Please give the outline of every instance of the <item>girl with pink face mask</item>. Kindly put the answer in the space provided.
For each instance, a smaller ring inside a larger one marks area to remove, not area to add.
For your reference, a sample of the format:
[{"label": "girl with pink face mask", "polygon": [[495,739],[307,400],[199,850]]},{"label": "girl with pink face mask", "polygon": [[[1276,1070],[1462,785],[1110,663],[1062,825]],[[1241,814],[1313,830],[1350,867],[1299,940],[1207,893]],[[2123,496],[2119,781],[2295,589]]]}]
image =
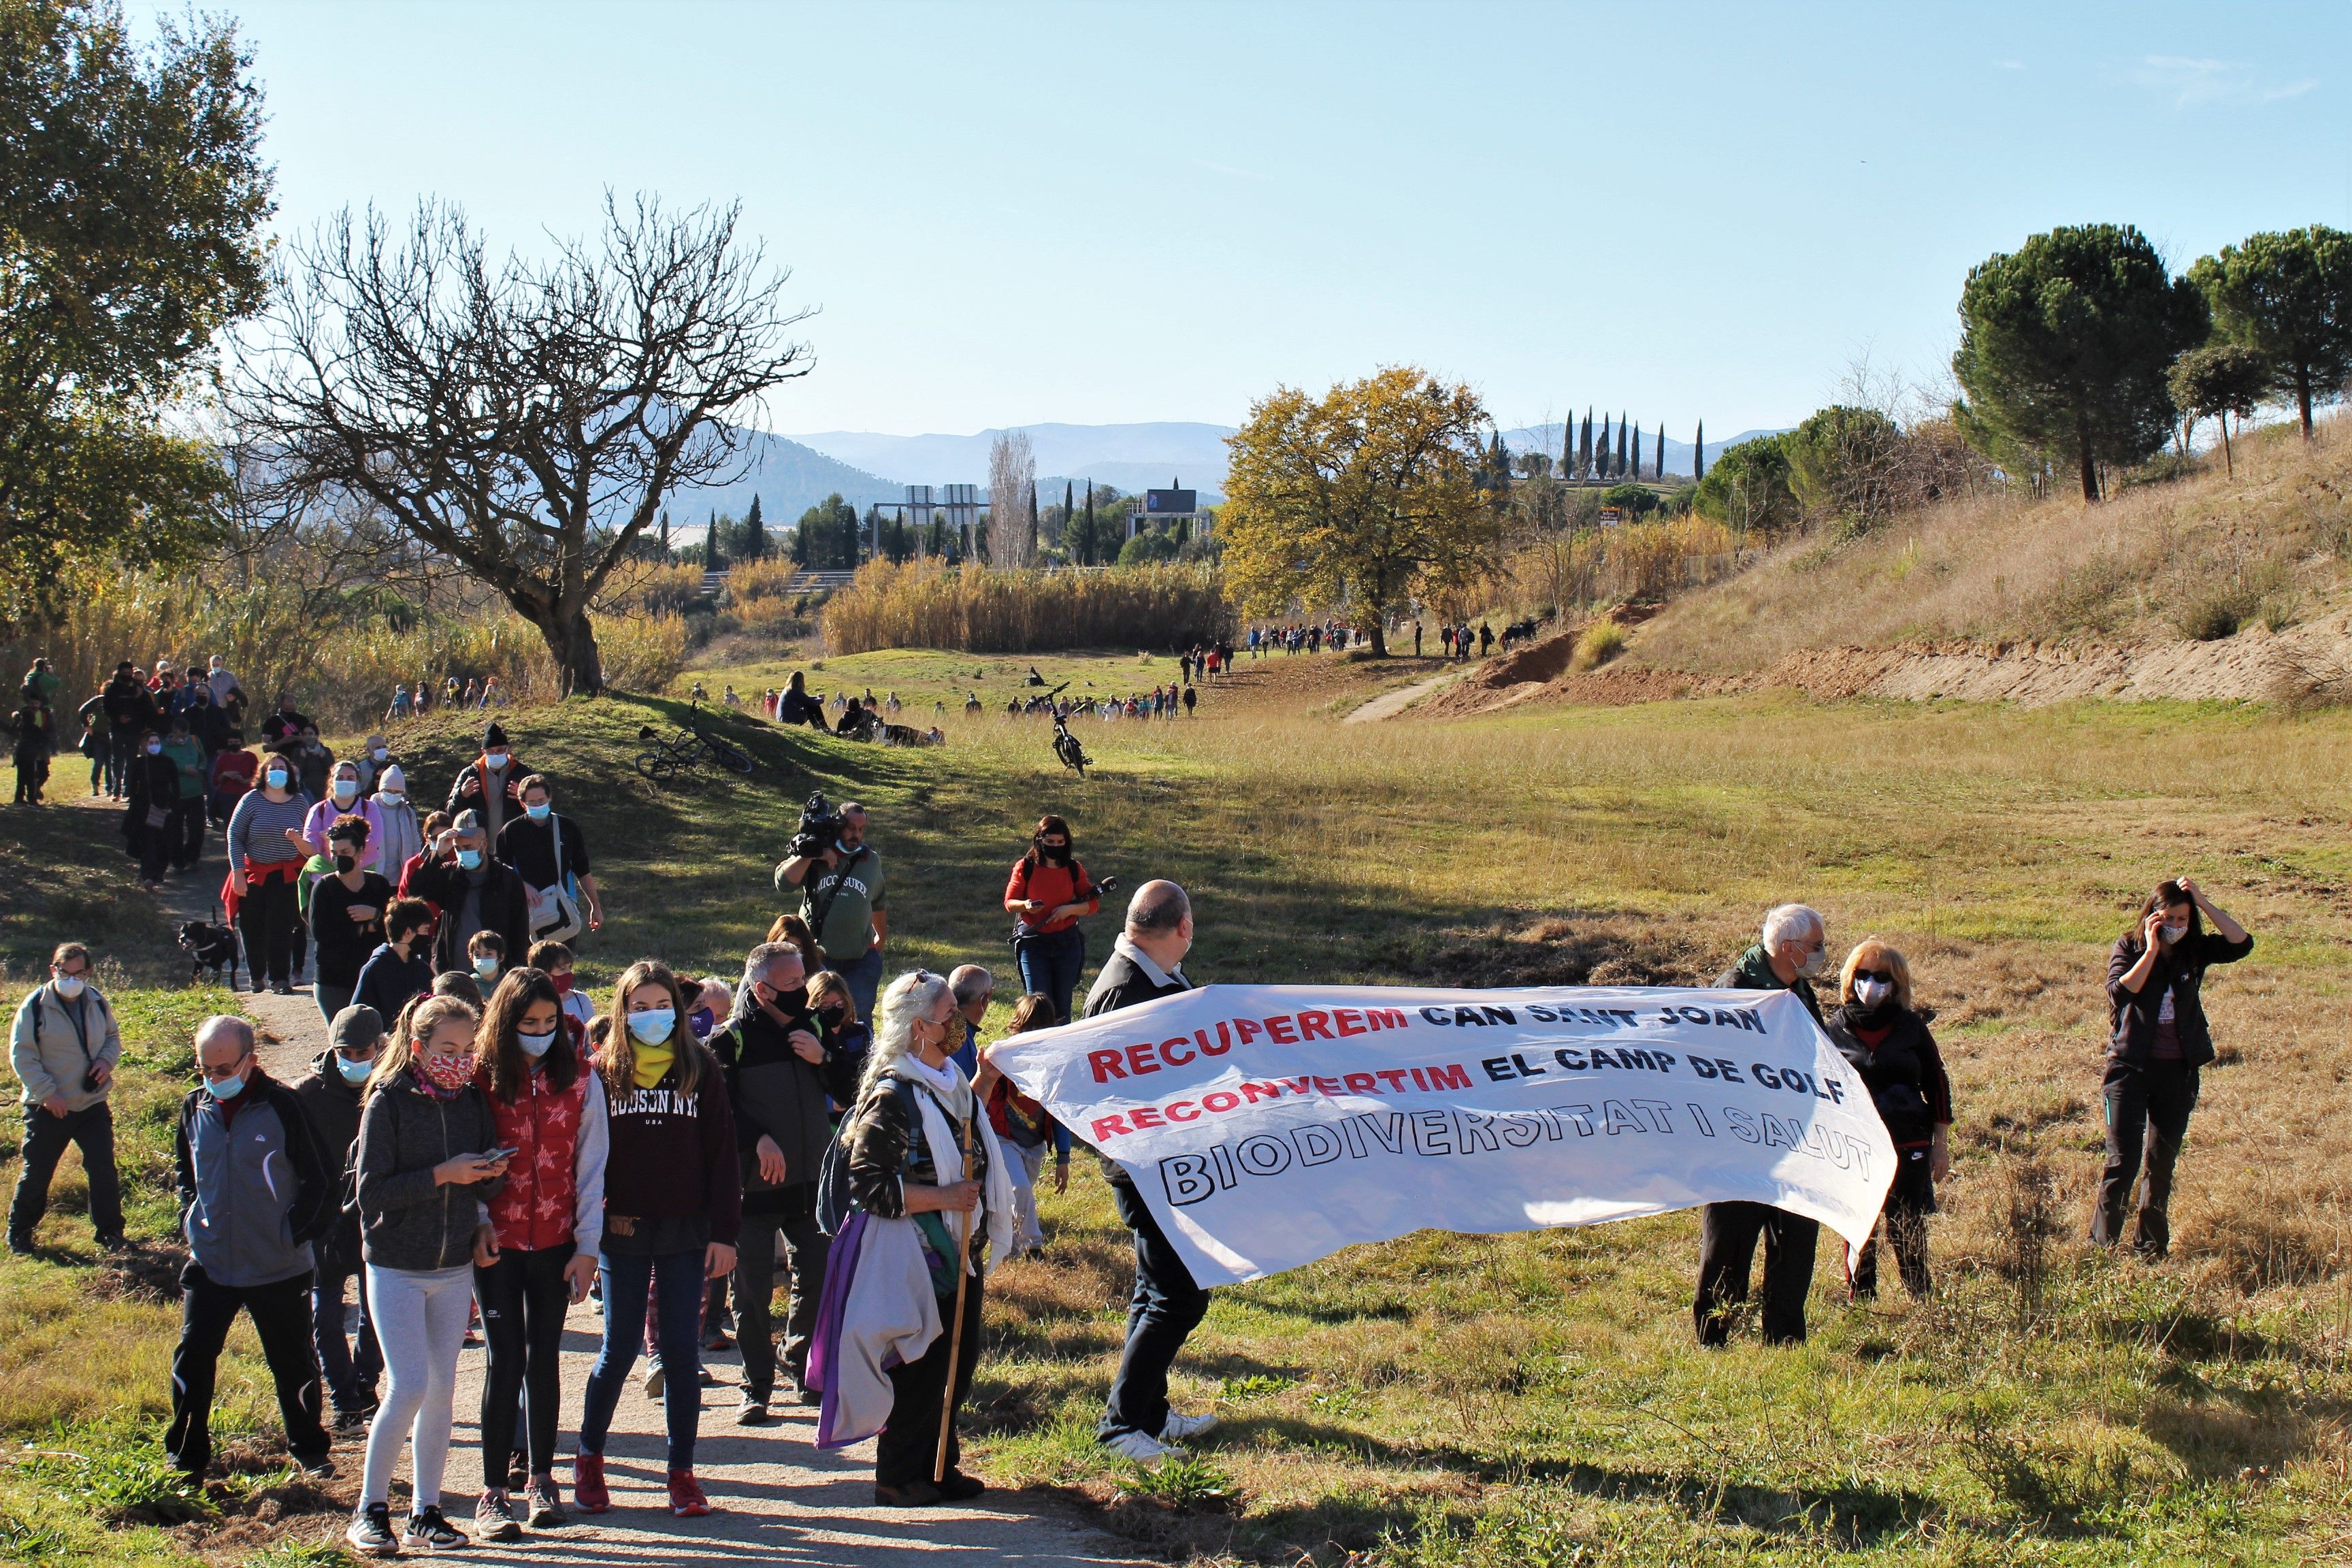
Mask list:
[{"label": "girl with pink face mask", "polygon": [[[478,1087],[478,1014],[458,998],[426,996],[408,1006],[386,1042],[365,1088],[356,1168],[366,1282],[390,1383],[371,1427],[359,1509],[346,1534],[352,1547],[366,1556],[463,1548],[468,1541],[444,1519],[437,1506],[449,1444],[456,1368],[469,1314],[477,1246],[487,1228],[487,1202],[502,1186],[509,1151],[499,1147],[492,1108]],[[404,1437],[414,1440],[413,1504],[404,1530],[395,1536],[388,1507],[389,1485]]]}]

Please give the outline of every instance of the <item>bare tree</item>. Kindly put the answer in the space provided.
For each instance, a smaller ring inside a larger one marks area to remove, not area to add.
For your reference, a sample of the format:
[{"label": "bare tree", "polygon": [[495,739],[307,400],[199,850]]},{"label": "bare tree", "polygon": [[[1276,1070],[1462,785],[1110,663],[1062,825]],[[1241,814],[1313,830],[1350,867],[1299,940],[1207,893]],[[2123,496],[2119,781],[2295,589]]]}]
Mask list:
[{"label": "bare tree", "polygon": [[991,564],[1000,570],[1018,570],[1034,564],[1037,533],[1031,510],[1035,468],[1031,439],[1024,431],[1005,431],[999,434],[991,448],[989,554]]},{"label": "bare tree", "polygon": [[722,482],[739,464],[742,436],[726,418],[809,368],[809,351],[788,333],[806,315],[779,303],[786,271],[768,268],[759,245],[739,239],[737,207],[670,213],[646,196],[625,213],[607,194],[600,251],[567,241],[543,264],[511,256],[494,268],[460,211],[425,201],[400,245],[373,209],[356,228],[348,212],[281,262],[275,304],[244,353],[231,404],[247,439],[280,454],[290,484],[322,494],[348,492],[492,589],[541,631],[567,693],[600,691],[604,676],[589,611],[674,489]]}]

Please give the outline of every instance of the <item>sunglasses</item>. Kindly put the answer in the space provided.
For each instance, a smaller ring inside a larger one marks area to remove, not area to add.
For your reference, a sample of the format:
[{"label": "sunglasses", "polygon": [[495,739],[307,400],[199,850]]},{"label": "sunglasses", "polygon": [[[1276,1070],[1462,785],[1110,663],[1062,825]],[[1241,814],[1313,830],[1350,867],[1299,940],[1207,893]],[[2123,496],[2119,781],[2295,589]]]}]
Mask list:
[{"label": "sunglasses", "polygon": [[1865,969],[1858,969],[1853,975],[1853,980],[1857,983],[1868,980],[1891,984],[1895,984],[1895,977],[1892,972]]}]

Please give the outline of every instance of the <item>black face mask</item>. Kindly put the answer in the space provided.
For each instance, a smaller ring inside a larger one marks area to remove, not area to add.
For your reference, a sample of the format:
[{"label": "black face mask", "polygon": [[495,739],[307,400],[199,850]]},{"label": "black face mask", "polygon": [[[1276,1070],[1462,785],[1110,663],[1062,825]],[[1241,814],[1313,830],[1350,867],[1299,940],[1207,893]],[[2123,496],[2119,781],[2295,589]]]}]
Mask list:
[{"label": "black face mask", "polygon": [[846,1009],[837,1005],[819,1009],[816,1016],[827,1030],[838,1030],[844,1024],[847,1016]]},{"label": "black face mask", "polygon": [[770,1004],[778,1011],[789,1015],[798,1014],[805,1010],[807,992],[804,984],[787,989],[773,988]]},{"label": "black face mask", "polygon": [[1071,860],[1072,849],[1066,843],[1059,847],[1050,847],[1038,842],[1034,845],[1042,861],[1057,865],[1066,865]]},{"label": "black face mask", "polygon": [[338,854],[334,859],[334,865],[337,871],[341,874],[349,874],[356,868],[357,860],[354,856],[348,854]]}]

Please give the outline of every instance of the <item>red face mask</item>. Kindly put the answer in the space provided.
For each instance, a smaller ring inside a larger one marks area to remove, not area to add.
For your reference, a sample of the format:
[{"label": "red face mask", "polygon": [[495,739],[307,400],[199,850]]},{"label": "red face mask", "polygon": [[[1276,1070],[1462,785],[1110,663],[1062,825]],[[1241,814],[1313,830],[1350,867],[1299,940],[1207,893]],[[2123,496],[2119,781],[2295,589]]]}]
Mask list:
[{"label": "red face mask", "polygon": [[473,1059],[466,1056],[436,1056],[425,1057],[420,1063],[421,1071],[435,1086],[446,1091],[453,1091],[471,1081],[475,1076],[476,1068]]},{"label": "red face mask", "polygon": [[560,995],[568,994],[572,991],[573,984],[573,976],[570,972],[550,975],[551,981]]}]

